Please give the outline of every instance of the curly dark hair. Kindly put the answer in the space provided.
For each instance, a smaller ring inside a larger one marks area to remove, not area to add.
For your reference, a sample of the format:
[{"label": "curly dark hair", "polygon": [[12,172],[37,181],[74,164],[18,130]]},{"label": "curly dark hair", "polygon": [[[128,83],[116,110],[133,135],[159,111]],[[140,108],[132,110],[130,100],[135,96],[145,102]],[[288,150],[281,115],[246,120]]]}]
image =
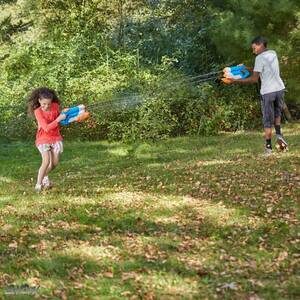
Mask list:
[{"label": "curly dark hair", "polygon": [[53,103],[54,102],[60,104],[60,101],[58,97],[57,96],[55,91],[46,87],[39,87],[41,88],[34,89],[30,94],[28,98],[28,115],[31,116],[33,115],[34,110],[40,106],[39,100],[42,99],[51,99]]}]

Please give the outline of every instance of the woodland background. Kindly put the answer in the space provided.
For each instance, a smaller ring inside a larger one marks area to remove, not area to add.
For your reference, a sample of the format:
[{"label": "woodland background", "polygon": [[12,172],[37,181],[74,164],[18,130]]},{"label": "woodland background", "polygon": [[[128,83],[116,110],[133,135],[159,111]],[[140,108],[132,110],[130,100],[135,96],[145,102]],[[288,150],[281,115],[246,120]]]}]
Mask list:
[{"label": "woodland background", "polygon": [[[64,106],[82,104],[97,104],[91,110],[92,116],[88,122],[73,125],[63,129],[65,138],[125,140],[148,140],[181,135],[211,135],[221,131],[233,131],[261,127],[259,99],[256,86],[224,86],[217,79],[201,84],[194,76],[220,70],[227,65],[243,63],[253,67],[254,59],[250,46],[251,40],[258,35],[265,35],[269,41],[269,47],[276,50],[280,59],[281,73],[287,88],[286,101],[294,119],[299,117],[299,86],[300,73],[299,62],[300,40],[300,2],[296,0],[260,1],[250,0],[125,0],[2,0],[0,18],[0,138],[5,139],[33,139],[36,128],[34,121],[26,116],[26,99],[31,90],[37,87],[46,86],[56,90]],[[135,107],[136,100],[141,103]]]}]

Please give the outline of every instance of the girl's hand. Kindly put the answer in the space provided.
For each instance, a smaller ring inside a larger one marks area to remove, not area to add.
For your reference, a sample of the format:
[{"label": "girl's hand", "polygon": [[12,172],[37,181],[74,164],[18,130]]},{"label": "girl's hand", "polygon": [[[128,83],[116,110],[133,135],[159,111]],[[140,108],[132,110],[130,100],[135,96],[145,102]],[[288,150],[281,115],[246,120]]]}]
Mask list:
[{"label": "girl's hand", "polygon": [[56,119],[57,122],[59,122],[65,119],[66,119],[66,114],[60,114]]}]

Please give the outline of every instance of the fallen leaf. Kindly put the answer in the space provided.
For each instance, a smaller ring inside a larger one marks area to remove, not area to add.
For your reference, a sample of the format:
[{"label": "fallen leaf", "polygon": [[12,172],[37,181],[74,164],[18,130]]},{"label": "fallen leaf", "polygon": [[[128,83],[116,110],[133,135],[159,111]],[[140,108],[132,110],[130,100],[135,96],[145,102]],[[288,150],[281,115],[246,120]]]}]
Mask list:
[{"label": "fallen leaf", "polygon": [[112,272],[106,272],[102,274],[104,275],[103,276],[107,278],[113,278],[114,276]]}]

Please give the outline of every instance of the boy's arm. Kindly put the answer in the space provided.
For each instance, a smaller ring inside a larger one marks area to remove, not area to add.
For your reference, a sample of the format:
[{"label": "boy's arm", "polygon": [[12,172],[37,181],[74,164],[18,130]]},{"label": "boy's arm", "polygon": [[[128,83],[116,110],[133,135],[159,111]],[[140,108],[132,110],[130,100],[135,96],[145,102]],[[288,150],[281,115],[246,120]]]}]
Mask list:
[{"label": "boy's arm", "polygon": [[264,67],[264,63],[262,58],[259,54],[257,57],[256,55],[255,61],[254,68],[252,73],[251,76],[243,79],[235,79],[231,80],[231,83],[238,84],[248,84],[257,83],[259,79],[260,75],[261,72],[262,74]]},{"label": "boy's arm", "polygon": [[242,84],[246,84],[257,83],[259,79],[260,75],[260,73],[254,71],[251,76],[244,79],[232,79],[231,82],[233,83]]}]

